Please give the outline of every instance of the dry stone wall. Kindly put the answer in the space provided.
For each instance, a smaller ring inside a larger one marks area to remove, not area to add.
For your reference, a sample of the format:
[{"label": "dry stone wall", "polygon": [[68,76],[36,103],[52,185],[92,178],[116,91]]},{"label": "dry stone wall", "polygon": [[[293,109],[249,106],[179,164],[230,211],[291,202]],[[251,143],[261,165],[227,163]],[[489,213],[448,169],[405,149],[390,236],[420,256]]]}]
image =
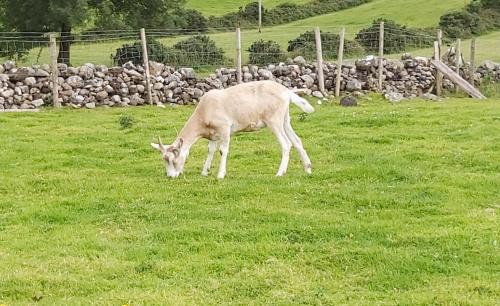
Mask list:
[{"label": "dry stone wall", "polygon": [[[103,65],[86,64],[79,67],[70,67],[59,63],[59,86],[60,102],[64,105],[76,108],[86,108],[142,105],[146,103],[146,88],[143,66],[127,63],[121,67],[107,67]],[[207,77],[198,78],[192,68],[181,68],[177,69],[158,63],[150,63],[153,103],[162,103],[185,104],[195,103],[209,90],[226,88],[237,84],[236,69],[220,68]],[[0,109],[29,109],[52,105],[50,70],[48,65],[35,65],[31,67],[16,67],[15,62],[9,61],[0,66]],[[384,94],[396,93],[403,97],[414,97],[423,95],[432,90],[434,82],[434,70],[428,58],[412,56],[406,53],[400,60],[384,60]],[[243,67],[243,82],[259,80],[274,80],[289,88],[301,88],[308,94],[319,98],[323,96],[318,87],[316,63],[307,63],[301,56],[283,63],[261,67],[249,65]],[[342,65],[342,77],[341,90],[345,92],[377,91],[378,61],[374,56]],[[500,82],[500,64],[487,61],[477,69],[475,76],[476,83],[480,84],[484,78]],[[326,63],[324,67],[325,87],[330,94],[334,92],[337,69],[337,64]],[[453,84],[445,78],[444,89],[453,89]]]}]

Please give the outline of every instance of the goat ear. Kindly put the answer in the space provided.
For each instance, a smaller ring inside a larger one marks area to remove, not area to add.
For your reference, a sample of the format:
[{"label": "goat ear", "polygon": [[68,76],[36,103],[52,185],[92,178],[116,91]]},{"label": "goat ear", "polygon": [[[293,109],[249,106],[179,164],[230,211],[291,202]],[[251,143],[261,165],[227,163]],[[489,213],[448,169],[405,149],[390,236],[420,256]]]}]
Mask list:
[{"label": "goat ear", "polygon": [[183,144],[183,140],[184,139],[180,138],[177,145],[177,149],[181,149],[181,148]]},{"label": "goat ear", "polygon": [[161,153],[163,150],[163,149],[160,144],[152,143],[151,144],[152,148],[153,148],[160,151]]}]

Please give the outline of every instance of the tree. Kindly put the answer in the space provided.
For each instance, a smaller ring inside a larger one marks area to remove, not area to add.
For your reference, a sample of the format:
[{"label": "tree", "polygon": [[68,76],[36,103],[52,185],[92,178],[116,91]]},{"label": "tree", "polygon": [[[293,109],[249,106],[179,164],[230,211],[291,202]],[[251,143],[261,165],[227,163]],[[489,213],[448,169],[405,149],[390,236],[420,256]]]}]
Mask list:
[{"label": "tree", "polygon": [[3,25],[7,30],[23,32],[60,32],[61,36],[61,41],[58,61],[64,63],[69,63],[69,52],[72,26],[81,24],[87,16],[88,6],[88,0],[74,0],[70,1],[62,0],[48,0],[44,1],[34,0],[1,0],[0,3],[3,7],[2,16]]},{"label": "tree", "polygon": [[[0,0],[0,15],[5,30],[23,32],[59,32],[61,36],[58,62],[69,64],[70,60],[70,49],[72,38],[72,30],[76,27],[81,26],[90,20],[103,25],[112,24],[126,25],[136,29],[140,27],[154,27],[166,25],[172,23],[172,18],[168,18],[170,14],[181,7],[185,0],[44,0]],[[116,18],[122,22],[112,23],[110,18]]]},{"label": "tree", "polygon": [[[101,24],[101,28],[106,28],[106,24],[112,19],[121,20],[127,26],[134,29],[145,28],[175,28],[182,16],[185,0],[89,0],[92,6],[96,7],[99,15],[97,22]],[[106,11],[102,10],[106,7]]]}]

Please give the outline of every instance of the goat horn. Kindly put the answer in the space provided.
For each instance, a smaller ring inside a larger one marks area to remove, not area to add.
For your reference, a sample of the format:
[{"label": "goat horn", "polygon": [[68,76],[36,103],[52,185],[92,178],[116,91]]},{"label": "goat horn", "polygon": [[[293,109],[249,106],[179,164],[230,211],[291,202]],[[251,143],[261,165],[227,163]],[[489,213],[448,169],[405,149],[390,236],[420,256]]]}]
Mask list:
[{"label": "goat horn", "polygon": [[159,135],[158,138],[158,139],[161,150],[163,150],[164,147],[161,139]]}]

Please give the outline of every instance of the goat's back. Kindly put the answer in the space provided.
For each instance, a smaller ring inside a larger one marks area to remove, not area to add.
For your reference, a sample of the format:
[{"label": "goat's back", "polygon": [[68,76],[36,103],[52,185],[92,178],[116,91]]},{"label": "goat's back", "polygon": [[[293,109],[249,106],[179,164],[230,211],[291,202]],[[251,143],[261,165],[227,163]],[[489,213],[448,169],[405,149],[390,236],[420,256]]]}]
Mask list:
[{"label": "goat's back", "polygon": [[196,110],[205,121],[222,120],[229,120],[237,122],[244,126],[244,125],[256,122],[269,120],[278,111],[286,111],[290,102],[290,91],[282,85],[272,81],[256,81],[241,84],[222,90],[211,90],[203,96]]}]

